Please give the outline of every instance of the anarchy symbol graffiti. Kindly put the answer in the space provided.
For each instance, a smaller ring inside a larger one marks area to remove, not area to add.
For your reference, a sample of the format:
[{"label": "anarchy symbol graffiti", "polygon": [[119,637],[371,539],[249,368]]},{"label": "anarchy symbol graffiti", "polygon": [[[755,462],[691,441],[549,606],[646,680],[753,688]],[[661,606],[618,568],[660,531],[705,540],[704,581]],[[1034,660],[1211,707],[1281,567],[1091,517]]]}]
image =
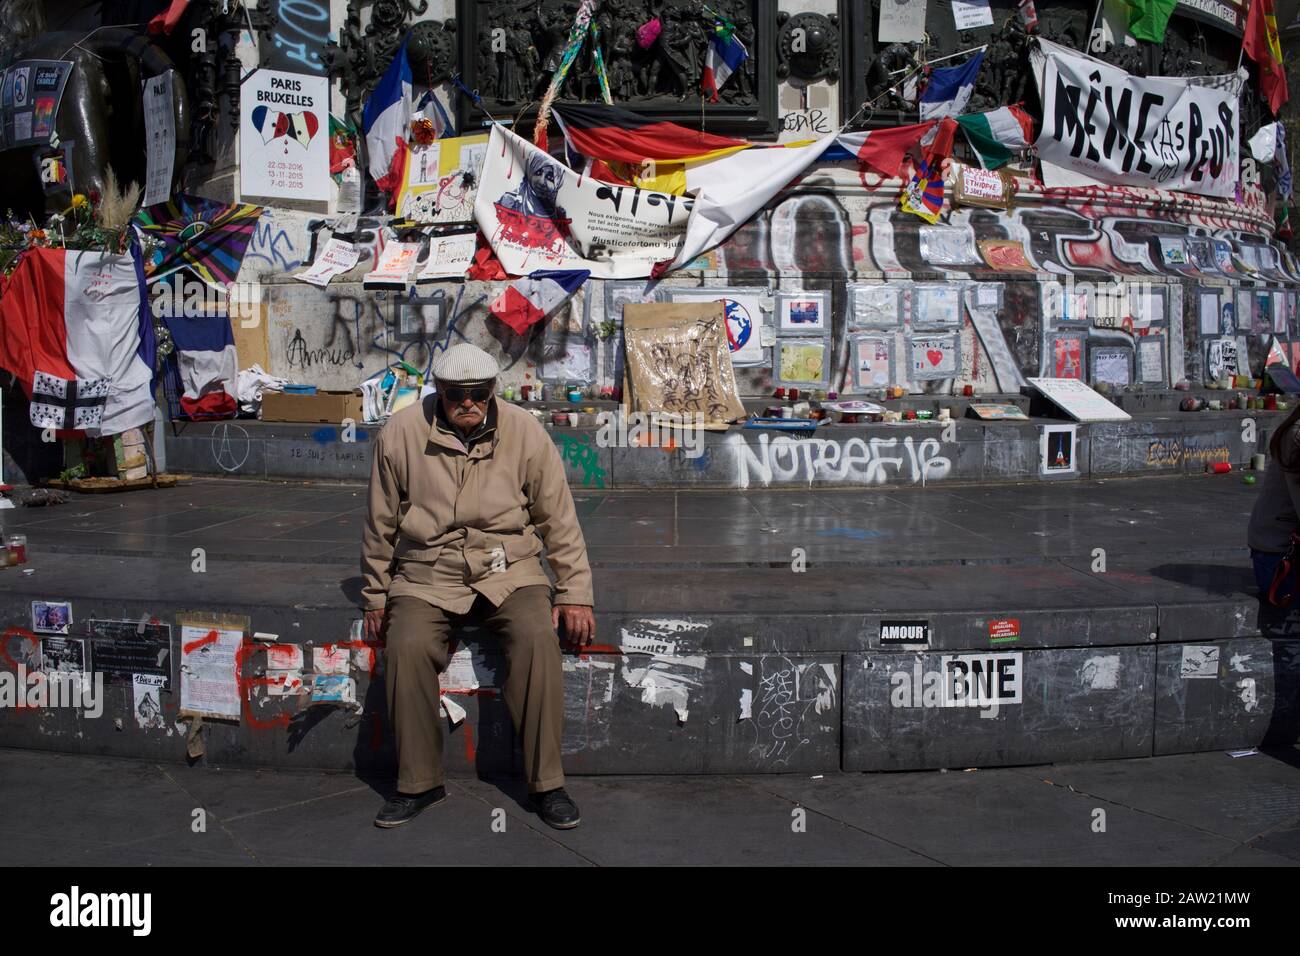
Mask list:
[{"label": "anarchy symbol graffiti", "polygon": [[224,422],[214,426],[211,436],[211,444],[214,461],[224,472],[235,472],[241,469],[247,460],[251,446],[249,435],[243,427],[229,422]]}]

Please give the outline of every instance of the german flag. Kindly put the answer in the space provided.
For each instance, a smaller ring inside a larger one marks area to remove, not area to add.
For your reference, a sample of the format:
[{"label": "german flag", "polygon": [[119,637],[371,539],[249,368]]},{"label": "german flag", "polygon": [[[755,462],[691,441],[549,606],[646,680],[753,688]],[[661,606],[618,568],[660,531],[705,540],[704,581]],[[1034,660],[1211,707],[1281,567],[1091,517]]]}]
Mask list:
[{"label": "german flag", "polygon": [[562,130],[574,150],[595,159],[641,166],[646,163],[679,163],[711,158],[749,147],[749,142],[694,130],[672,123],[645,117],[605,104],[567,104],[554,107],[553,115],[558,116]]}]

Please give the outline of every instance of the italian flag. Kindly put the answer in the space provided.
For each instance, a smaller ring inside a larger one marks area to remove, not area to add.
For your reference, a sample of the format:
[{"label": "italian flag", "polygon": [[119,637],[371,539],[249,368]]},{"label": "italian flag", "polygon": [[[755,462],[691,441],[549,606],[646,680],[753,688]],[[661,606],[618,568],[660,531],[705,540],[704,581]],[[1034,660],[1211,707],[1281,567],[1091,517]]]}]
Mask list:
[{"label": "italian flag", "polygon": [[1017,105],[983,113],[963,115],[956,117],[966,136],[968,143],[978,156],[982,166],[987,169],[995,169],[1009,162],[1033,141],[1033,126],[1031,117]]}]

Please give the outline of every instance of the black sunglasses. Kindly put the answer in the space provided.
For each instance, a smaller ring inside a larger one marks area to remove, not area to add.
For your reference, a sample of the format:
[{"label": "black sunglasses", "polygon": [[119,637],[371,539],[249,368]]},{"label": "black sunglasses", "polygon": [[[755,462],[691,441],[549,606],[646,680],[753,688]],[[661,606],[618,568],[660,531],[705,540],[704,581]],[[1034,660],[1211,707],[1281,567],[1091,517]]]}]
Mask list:
[{"label": "black sunglasses", "polygon": [[477,403],[485,402],[492,396],[492,387],[487,386],[467,388],[454,386],[447,386],[442,389],[442,393],[446,399],[454,404],[460,404],[467,396]]}]

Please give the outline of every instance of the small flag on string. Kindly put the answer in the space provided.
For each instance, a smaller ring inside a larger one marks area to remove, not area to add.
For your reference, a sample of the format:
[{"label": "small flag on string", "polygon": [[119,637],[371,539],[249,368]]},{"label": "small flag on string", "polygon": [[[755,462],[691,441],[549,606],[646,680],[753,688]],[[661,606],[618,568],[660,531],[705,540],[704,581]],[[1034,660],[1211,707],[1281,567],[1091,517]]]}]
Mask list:
[{"label": "small flag on string", "polygon": [[981,50],[964,64],[955,67],[935,69],[920,98],[920,116],[922,120],[938,119],[959,114],[963,111],[971,98],[975,82],[982,64],[984,52]]},{"label": "small flag on string", "polygon": [[942,163],[950,154],[958,125],[954,119],[947,117],[941,121],[933,141],[927,149],[917,169],[903,193],[900,203],[902,209],[915,214],[931,223],[937,222],[944,204],[944,187]]},{"label": "small flag on string", "polygon": [[535,271],[528,276],[511,283],[490,306],[490,311],[516,332],[522,335],[531,326],[545,318],[557,309],[582,286],[590,275],[589,270],[563,270],[559,271]]},{"label": "small flag on string", "polygon": [[964,133],[969,144],[985,169],[995,169],[1009,162],[1033,142],[1033,120],[1020,106],[1009,106],[986,112],[964,115],[956,118]]},{"label": "small flag on string", "polygon": [[37,428],[53,428],[57,430],[73,430],[96,429],[100,427],[112,380],[108,378],[90,380],[82,379],[64,379],[38,370],[34,375],[30,411],[30,422]]},{"label": "small flag on string", "polygon": [[718,102],[718,91],[735,71],[741,69],[748,56],[747,50],[735,35],[735,25],[724,18],[715,17],[706,54],[706,59],[702,79],[702,89],[712,102]]}]

